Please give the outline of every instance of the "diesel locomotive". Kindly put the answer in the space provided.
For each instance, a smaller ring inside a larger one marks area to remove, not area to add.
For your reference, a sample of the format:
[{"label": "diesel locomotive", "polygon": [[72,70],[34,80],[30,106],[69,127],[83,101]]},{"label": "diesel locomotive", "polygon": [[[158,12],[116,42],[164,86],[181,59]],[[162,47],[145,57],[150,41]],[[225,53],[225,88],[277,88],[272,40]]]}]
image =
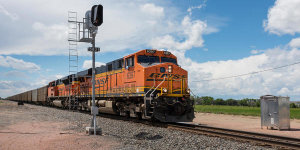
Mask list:
[{"label": "diesel locomotive", "polygon": [[[190,91],[188,85],[188,72],[180,67],[177,62],[177,58],[171,52],[149,49],[145,49],[118,59],[96,68],[95,76],[96,82],[95,90],[96,98],[95,96],[96,104],[99,108],[99,112],[114,114],[131,117],[137,117],[141,119],[152,119],[164,122],[189,122],[193,120],[194,116],[194,104],[190,97]],[[82,71],[51,82],[46,86],[9,97],[6,99],[60,107],[68,109],[90,110],[91,106],[92,84],[92,68]]]}]

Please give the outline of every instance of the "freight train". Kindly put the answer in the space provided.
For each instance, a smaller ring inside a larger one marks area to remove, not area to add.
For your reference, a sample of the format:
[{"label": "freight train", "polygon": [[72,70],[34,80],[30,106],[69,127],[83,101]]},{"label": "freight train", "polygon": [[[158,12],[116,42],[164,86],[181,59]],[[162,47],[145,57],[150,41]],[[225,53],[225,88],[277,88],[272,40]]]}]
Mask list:
[{"label": "freight train", "polygon": [[[131,117],[137,117],[141,119],[152,119],[164,122],[191,122],[194,118],[194,104],[190,97],[190,91],[188,85],[188,72],[178,65],[176,56],[170,52],[150,49],[145,49],[108,63],[95,69],[95,96],[96,104],[99,108],[99,112],[114,114]],[[69,109],[86,110],[90,110],[91,106],[92,84],[92,68],[52,81],[46,86],[9,97],[7,99],[11,100],[59,107]]]}]

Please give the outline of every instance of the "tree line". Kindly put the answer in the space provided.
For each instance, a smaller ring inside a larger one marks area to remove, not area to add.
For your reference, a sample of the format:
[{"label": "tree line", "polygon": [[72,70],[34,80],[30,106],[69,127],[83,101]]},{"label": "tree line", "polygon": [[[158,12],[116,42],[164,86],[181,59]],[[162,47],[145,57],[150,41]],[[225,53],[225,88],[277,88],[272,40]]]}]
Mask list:
[{"label": "tree line", "polygon": [[[213,97],[207,96],[201,96],[203,97],[195,96],[191,96],[191,100],[194,100],[195,104],[198,105],[219,105],[236,106],[243,106],[256,107],[260,107],[260,99],[253,99],[245,98],[240,100],[232,99],[227,99],[225,100],[221,98],[214,99]],[[291,103],[290,106],[290,108],[298,108],[299,106],[294,103]]]}]

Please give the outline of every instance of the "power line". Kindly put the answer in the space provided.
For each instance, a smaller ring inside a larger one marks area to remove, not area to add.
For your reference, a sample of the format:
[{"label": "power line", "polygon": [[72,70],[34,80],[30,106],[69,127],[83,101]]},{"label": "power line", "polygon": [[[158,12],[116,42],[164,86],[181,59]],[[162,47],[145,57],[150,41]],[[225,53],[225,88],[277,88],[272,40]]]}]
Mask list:
[{"label": "power line", "polygon": [[197,82],[206,81],[219,80],[233,78],[244,76],[253,74],[257,74],[263,72],[274,70],[287,67],[292,66],[298,64],[300,64],[300,60],[299,62],[296,62],[291,64],[280,66],[273,68],[262,70],[248,73],[237,75],[225,77],[210,79],[203,80],[193,81],[190,82]]}]

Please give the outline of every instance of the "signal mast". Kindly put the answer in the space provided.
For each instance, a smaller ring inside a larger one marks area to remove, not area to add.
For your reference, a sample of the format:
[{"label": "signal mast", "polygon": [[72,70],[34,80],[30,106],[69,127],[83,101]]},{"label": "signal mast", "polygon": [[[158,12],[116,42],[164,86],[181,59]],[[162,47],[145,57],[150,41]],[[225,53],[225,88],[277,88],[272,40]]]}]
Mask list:
[{"label": "signal mast", "polygon": [[95,52],[99,52],[100,50],[100,48],[99,47],[95,47],[95,38],[97,33],[98,27],[99,26],[103,23],[103,6],[101,5],[94,5],[91,10],[86,13],[86,15],[88,15],[88,27],[90,32],[92,36],[92,47],[90,47],[89,46],[88,51],[92,52],[92,103],[91,112],[93,116],[93,118],[91,122],[91,126],[86,128],[86,129],[90,135],[92,128],[94,131],[94,135],[99,134],[101,134],[101,129],[97,127],[96,116],[99,112],[98,108],[95,104]]},{"label": "signal mast", "polygon": [[101,129],[97,127],[96,116],[99,112],[98,108],[95,104],[95,53],[100,51],[100,47],[95,47],[95,38],[98,30],[98,26],[101,26],[103,22],[103,7],[100,3],[99,5],[94,5],[91,9],[86,12],[85,17],[84,19],[83,17],[83,22],[79,22],[75,21],[76,25],[75,29],[76,28],[79,27],[79,32],[78,30],[79,36],[79,40],[75,40],[78,42],[92,43],[92,47],[88,47],[88,51],[93,53],[92,54],[92,101],[91,114],[93,115],[90,127],[86,127],[86,129],[87,133],[91,134],[93,131],[94,135],[99,134],[101,135]]}]

